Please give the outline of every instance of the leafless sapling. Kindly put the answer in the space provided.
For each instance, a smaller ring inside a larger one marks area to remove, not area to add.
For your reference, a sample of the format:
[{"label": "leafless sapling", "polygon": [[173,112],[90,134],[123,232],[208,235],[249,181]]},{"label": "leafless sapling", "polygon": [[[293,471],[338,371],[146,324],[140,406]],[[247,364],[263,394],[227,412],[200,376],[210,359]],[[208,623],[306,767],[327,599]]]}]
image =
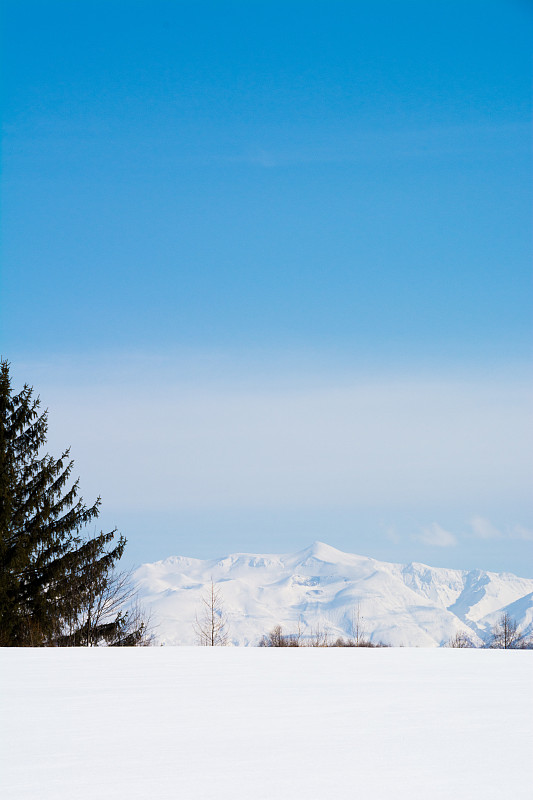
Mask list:
[{"label": "leafless sapling", "polygon": [[194,626],[198,641],[201,646],[224,646],[228,644],[229,638],[226,613],[223,604],[223,598],[220,590],[211,579],[209,587],[206,593],[202,598],[202,610],[200,618],[196,614]]}]

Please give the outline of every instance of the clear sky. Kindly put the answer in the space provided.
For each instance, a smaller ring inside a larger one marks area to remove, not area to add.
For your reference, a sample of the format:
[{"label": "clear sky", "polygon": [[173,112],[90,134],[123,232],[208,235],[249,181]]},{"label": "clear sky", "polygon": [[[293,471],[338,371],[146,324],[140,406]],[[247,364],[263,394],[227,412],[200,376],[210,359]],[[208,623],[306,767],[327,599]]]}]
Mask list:
[{"label": "clear sky", "polygon": [[136,562],[176,555],[215,556],[234,550],[290,552],[319,538],[342,549],[393,560],[533,573],[531,393],[531,51],[533,11],[527,0],[422,2],[226,2],[2,0],[2,354],[11,360],[16,381],[32,383],[50,410],[50,450],[71,444],[85,497],[103,494],[102,525],[117,525],[129,538],[129,557]]}]

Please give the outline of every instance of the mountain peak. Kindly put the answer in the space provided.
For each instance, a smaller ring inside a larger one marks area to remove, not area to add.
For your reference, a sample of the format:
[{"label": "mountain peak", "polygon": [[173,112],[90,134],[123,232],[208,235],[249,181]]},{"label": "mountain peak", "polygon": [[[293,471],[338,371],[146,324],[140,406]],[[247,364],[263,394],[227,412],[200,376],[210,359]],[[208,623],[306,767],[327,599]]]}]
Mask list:
[{"label": "mountain peak", "polygon": [[320,561],[337,563],[345,557],[345,553],[325,543],[318,540],[315,540],[310,546],[306,548],[299,554],[304,558],[312,557]]},{"label": "mountain peak", "polygon": [[140,568],[136,574],[142,599],[151,607],[161,641],[171,644],[191,644],[195,643],[194,622],[212,580],[219,585],[233,644],[255,644],[277,624],[288,634],[298,629],[308,639],[318,629],[326,631],[331,638],[351,636],[354,609],[360,610],[366,635],[374,641],[415,646],[437,646],[445,643],[458,632],[466,633],[480,644],[488,635],[499,613],[508,608],[525,634],[533,630],[533,580],[484,572],[478,574],[417,564],[394,564],[342,551],[320,541],[316,541],[297,553],[271,555],[257,554],[233,554],[217,561],[178,557]]}]

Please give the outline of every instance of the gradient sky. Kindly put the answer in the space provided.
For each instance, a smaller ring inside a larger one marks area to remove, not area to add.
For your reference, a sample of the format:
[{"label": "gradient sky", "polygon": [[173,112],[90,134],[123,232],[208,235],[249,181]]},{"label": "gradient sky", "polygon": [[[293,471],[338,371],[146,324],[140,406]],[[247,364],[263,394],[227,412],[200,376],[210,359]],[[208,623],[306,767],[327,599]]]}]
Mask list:
[{"label": "gradient sky", "polygon": [[136,563],[178,553],[204,557],[239,551],[293,551],[318,538],[342,549],[390,560],[532,573],[531,302],[531,51],[533,11],[529,2],[215,2],[2,0],[2,355],[11,359],[16,382],[33,384],[50,410],[50,451],[71,444],[85,497],[103,494],[102,525],[117,525],[129,539],[129,557]]}]

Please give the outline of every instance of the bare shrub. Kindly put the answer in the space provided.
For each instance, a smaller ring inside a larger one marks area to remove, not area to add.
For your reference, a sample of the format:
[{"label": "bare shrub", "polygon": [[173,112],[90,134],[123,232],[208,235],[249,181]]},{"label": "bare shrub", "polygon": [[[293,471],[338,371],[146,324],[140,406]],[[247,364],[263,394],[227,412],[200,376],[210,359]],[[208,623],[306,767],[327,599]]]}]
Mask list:
[{"label": "bare shrub", "polygon": [[293,635],[284,635],[280,625],[276,625],[268,634],[263,636],[259,643],[259,647],[300,647],[300,633]]},{"label": "bare shrub", "polygon": [[450,640],[446,643],[446,647],[457,649],[471,648],[475,648],[475,645],[470,637],[466,633],[462,632],[457,632],[455,636],[449,639]]}]

